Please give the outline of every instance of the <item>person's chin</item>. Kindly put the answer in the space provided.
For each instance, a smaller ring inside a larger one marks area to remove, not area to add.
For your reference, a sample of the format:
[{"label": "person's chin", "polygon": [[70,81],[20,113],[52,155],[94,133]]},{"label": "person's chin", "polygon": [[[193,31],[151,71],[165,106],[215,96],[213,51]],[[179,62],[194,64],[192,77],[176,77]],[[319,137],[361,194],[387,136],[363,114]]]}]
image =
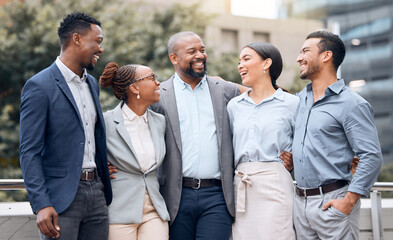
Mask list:
[{"label": "person's chin", "polygon": [[86,68],[87,70],[91,71],[95,69],[95,64],[94,66],[91,62]]}]

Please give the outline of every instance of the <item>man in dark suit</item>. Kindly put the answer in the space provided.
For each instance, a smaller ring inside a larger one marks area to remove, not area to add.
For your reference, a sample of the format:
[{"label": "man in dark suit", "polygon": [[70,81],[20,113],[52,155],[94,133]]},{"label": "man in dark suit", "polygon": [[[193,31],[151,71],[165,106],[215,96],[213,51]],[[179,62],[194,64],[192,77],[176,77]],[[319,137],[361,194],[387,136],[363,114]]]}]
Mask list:
[{"label": "man in dark suit", "polygon": [[205,239],[226,240],[230,238],[232,221],[234,216],[233,159],[232,141],[226,107],[229,100],[240,93],[235,84],[219,79],[206,76],[206,61],[207,57],[204,44],[199,36],[192,32],[181,32],[172,36],[168,43],[168,49],[169,57],[176,71],[175,75],[160,85],[160,102],[152,106],[153,110],[166,116],[166,156],[158,174],[161,187],[161,192],[166,202],[171,219],[170,232],[170,239]]},{"label": "man in dark suit", "polygon": [[108,239],[108,218],[107,205],[113,200],[108,171],[104,122],[98,96],[99,90],[96,79],[87,73],[85,69],[92,70],[104,50],[102,46],[103,36],[99,21],[83,13],[73,13],[64,18],[58,29],[61,47],[60,55],[52,65],[34,76],[26,82],[21,95],[20,126],[20,161],[25,184],[33,211],[37,216],[37,225],[40,231],[41,239],[50,239],[55,238],[71,240],[75,239]]}]

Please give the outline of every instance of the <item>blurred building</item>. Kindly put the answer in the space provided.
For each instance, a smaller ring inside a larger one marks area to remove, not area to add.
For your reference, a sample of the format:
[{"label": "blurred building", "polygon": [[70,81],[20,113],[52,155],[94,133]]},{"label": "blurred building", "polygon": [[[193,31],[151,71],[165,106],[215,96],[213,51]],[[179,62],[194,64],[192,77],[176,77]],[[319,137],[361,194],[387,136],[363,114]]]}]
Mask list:
[{"label": "blurred building", "polygon": [[[213,49],[215,54],[230,53],[234,53],[239,54],[242,48],[247,44],[258,41],[264,41],[269,42],[276,46],[280,51],[282,55],[284,63],[284,69],[279,79],[278,84],[286,88],[290,87],[293,81],[298,74],[299,68],[296,59],[307,34],[323,27],[323,23],[319,20],[299,19],[267,19],[251,17],[236,16],[231,13],[231,0],[191,0],[187,1],[177,0],[142,0],[150,11],[152,7],[159,9],[164,8],[176,3],[185,4],[192,4],[199,3],[201,11],[214,15],[214,17],[205,31],[204,42],[208,49]],[[142,2],[139,0],[127,0],[131,2]]]},{"label": "blurred building", "polygon": [[344,42],[347,50],[347,54],[341,68],[341,75],[349,86],[367,99],[374,108],[375,120],[378,130],[385,163],[393,163],[393,0],[283,0],[282,3],[288,18],[296,18],[320,20],[324,22],[325,27],[340,35]]}]

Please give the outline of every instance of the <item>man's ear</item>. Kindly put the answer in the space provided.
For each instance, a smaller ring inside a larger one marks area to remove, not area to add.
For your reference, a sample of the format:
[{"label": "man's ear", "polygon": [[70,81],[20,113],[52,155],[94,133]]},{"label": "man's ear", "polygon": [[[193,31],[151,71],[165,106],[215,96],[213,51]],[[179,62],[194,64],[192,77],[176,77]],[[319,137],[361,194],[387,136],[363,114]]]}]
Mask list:
[{"label": "man's ear", "polygon": [[177,57],[178,56],[173,53],[170,53],[169,57],[172,64],[174,65],[178,64]]},{"label": "man's ear", "polygon": [[323,55],[323,59],[322,59],[324,63],[329,61],[332,60],[333,55],[332,51],[324,51],[326,52],[322,53]]},{"label": "man's ear", "polygon": [[81,37],[78,33],[74,33],[72,36],[72,37],[71,41],[74,42],[72,43],[78,46],[80,45]]}]

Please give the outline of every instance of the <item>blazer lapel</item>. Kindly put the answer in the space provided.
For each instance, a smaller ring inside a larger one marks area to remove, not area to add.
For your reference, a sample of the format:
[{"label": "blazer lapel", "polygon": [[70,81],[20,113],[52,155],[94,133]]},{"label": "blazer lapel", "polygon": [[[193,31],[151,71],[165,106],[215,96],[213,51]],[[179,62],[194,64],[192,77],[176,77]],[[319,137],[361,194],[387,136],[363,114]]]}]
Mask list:
[{"label": "blazer lapel", "polygon": [[81,126],[83,127],[83,125],[81,117],[77,106],[73,96],[69,87],[67,83],[56,64],[57,63],[53,63],[51,67],[51,69],[53,73],[58,86],[72,105],[78,116]]},{"label": "blazer lapel", "polygon": [[155,152],[155,164],[154,164],[150,167],[148,172],[149,172],[155,169],[157,165],[161,164],[163,158],[161,156],[161,148],[164,147],[160,145],[160,141],[159,140],[162,136],[159,135],[159,129],[156,128],[160,125],[156,122],[156,118],[151,114],[150,109],[147,109],[147,115],[149,126],[150,131],[152,139]]},{"label": "blazer lapel", "polygon": [[133,159],[135,159],[137,165],[140,169],[139,161],[138,163],[137,158],[136,152],[132,145],[130,136],[129,135],[125,126],[124,125],[124,121],[121,110],[121,105],[122,107],[123,103],[121,103],[114,109],[113,113],[114,117],[114,121],[117,125],[116,124],[116,129],[119,134],[124,141],[126,143],[134,157]]},{"label": "blazer lapel", "polygon": [[97,118],[98,118],[101,125],[104,126],[104,121],[103,117],[100,103],[99,98],[98,92],[94,90],[94,87],[96,86],[93,86],[92,81],[95,81],[95,79],[94,79],[88,75],[86,80],[88,84],[93,100],[95,105],[97,114]]},{"label": "blazer lapel", "polygon": [[161,101],[167,111],[166,116],[165,116],[169,123],[173,133],[175,140],[175,141],[181,156],[182,153],[181,148],[182,150],[181,139],[180,126],[177,106],[176,101],[175,93],[173,83],[174,76],[168,80],[166,85],[161,87]]},{"label": "blazer lapel", "polygon": [[218,80],[216,80],[213,78],[207,77],[207,80],[211,97],[213,108],[215,119],[217,135],[219,149],[221,148],[222,136],[223,117],[225,113],[222,111],[226,111],[226,107],[223,100],[223,92]]}]

